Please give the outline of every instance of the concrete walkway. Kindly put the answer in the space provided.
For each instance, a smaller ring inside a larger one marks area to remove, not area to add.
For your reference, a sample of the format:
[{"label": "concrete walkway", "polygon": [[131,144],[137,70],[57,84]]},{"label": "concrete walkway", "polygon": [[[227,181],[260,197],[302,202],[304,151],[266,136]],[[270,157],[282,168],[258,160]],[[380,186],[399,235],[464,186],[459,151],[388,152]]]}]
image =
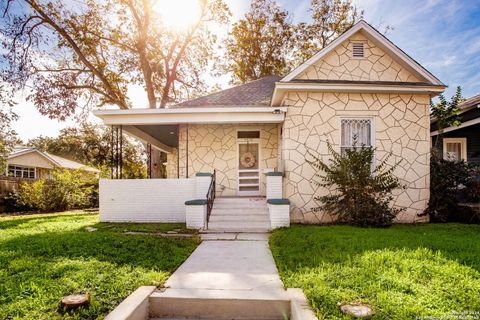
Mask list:
[{"label": "concrete walkway", "polygon": [[[241,240],[229,240],[231,241],[209,239],[202,242],[189,258],[182,264],[166,282],[165,287],[175,289],[191,289],[269,291],[273,294],[285,292],[270,250],[268,244],[268,236],[252,235],[250,241],[248,236],[243,236]],[[236,239],[237,235],[231,237]]]}]

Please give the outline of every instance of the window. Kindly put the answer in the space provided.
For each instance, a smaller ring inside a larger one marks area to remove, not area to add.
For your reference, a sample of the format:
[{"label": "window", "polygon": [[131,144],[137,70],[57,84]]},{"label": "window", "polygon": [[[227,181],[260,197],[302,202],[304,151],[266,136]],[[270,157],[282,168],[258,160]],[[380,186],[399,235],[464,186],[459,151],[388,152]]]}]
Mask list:
[{"label": "window", "polygon": [[345,150],[353,147],[356,138],[356,147],[366,146],[368,147],[372,146],[372,120],[363,118],[350,118],[348,119],[341,119],[341,150],[342,154]]},{"label": "window", "polygon": [[364,58],[364,43],[360,42],[355,42],[353,43],[352,44],[352,57],[357,58]]},{"label": "window", "polygon": [[35,179],[35,168],[15,165],[8,165],[8,176],[13,177]]},{"label": "window", "polygon": [[238,131],[237,134],[237,138],[240,139],[259,139],[260,137],[260,131],[255,130],[257,131]]},{"label": "window", "polygon": [[467,160],[467,138],[443,138],[443,147],[444,159],[454,161]]}]

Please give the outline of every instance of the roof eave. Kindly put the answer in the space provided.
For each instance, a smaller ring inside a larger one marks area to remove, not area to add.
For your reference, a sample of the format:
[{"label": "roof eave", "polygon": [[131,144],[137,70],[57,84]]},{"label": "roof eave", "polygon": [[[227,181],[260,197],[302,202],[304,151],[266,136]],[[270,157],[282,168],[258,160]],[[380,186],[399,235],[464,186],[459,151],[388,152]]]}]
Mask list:
[{"label": "roof eave", "polygon": [[110,110],[97,110],[93,111],[94,115],[102,119],[106,125],[165,125],[170,124],[193,123],[203,124],[212,123],[251,123],[255,122],[276,123],[283,122],[284,114],[288,109],[280,107],[274,109],[269,106],[264,107],[226,108],[211,107],[199,108],[148,109]]},{"label": "roof eave", "polygon": [[284,93],[292,91],[332,92],[359,93],[413,93],[428,94],[431,96],[435,96],[441,93],[445,90],[446,86],[442,85],[407,85],[367,84],[348,84],[326,83],[307,83],[285,82],[277,82],[272,99],[272,106],[280,106]]}]

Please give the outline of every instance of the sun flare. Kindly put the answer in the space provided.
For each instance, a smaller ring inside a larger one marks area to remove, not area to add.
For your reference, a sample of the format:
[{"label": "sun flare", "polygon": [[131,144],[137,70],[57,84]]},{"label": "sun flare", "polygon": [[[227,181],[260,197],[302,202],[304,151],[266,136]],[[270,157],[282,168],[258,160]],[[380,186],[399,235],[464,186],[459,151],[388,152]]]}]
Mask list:
[{"label": "sun flare", "polygon": [[163,22],[167,27],[178,30],[183,30],[189,27],[197,20],[200,13],[200,9],[199,0],[155,0],[154,8],[155,12],[159,14]]}]

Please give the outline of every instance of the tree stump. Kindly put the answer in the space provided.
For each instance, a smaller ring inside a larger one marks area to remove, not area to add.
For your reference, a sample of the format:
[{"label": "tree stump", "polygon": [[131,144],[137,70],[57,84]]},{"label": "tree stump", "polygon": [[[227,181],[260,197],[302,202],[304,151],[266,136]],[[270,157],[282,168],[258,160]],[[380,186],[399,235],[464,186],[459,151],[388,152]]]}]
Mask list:
[{"label": "tree stump", "polygon": [[89,305],[90,301],[90,295],[87,293],[83,294],[76,294],[65,296],[61,301],[61,306],[66,309],[75,309],[80,307]]}]

